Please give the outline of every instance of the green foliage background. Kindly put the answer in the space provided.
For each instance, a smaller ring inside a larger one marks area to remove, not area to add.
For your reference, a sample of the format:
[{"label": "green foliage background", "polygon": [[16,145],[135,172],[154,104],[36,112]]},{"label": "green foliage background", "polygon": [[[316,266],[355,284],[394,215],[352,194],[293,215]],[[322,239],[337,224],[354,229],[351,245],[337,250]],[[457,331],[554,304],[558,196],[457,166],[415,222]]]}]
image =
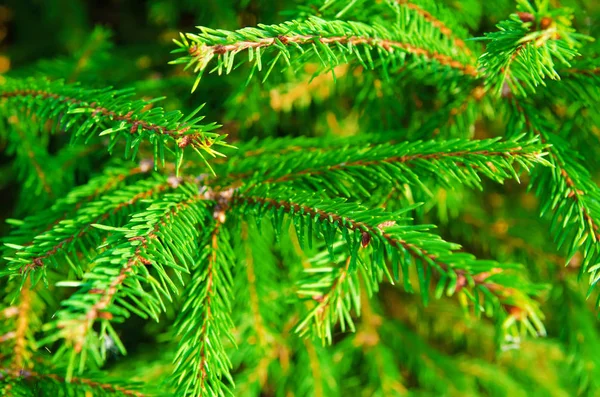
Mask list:
[{"label": "green foliage background", "polygon": [[26,396],[87,395],[302,396],[488,395],[591,396],[600,394],[600,345],[597,284],[600,266],[600,192],[598,188],[600,117],[599,4],[592,0],[484,1],[250,0],[152,0],[146,1],[11,0],[0,6],[0,211],[3,245],[0,263],[0,389],[3,395]]}]

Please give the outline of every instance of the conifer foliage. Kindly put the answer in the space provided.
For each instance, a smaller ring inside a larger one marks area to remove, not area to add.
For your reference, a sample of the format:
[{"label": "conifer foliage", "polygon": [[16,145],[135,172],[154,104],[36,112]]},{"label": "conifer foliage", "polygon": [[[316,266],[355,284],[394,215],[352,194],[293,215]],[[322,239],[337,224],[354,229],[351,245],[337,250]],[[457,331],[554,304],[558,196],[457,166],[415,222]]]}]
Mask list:
[{"label": "conifer foliage", "polygon": [[[0,145],[3,163],[0,183],[5,199],[0,275],[0,391],[5,396],[178,396],[495,395],[544,394],[593,395],[600,393],[600,338],[598,320],[600,265],[599,114],[598,7],[594,1],[503,0],[492,6],[480,1],[310,0],[294,2],[150,1],[112,15],[109,7],[72,0],[44,2],[41,26],[56,31],[48,45],[57,55],[41,60],[37,42],[23,32],[8,37],[0,66],[15,61],[0,77]],[[30,24],[27,1],[0,7],[0,24]],[[107,15],[112,28],[88,26],[89,14]],[[57,20],[66,2],[72,11],[66,24]]]}]

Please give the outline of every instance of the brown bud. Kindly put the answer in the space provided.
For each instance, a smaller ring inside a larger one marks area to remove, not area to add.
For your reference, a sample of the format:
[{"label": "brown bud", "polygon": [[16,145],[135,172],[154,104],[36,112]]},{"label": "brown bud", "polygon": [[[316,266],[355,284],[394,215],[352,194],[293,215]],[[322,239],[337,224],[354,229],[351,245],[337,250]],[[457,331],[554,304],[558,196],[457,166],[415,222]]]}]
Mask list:
[{"label": "brown bud", "polygon": [[525,23],[529,22],[533,22],[535,19],[534,15],[530,13],[526,12],[518,12],[517,14],[521,21]]},{"label": "brown bud", "polygon": [[361,244],[363,248],[366,248],[368,246],[371,240],[371,236],[368,232],[364,232],[362,233]]},{"label": "brown bud", "polygon": [[113,319],[113,315],[109,312],[99,312],[98,315],[99,318],[109,320]]},{"label": "brown bud", "polygon": [[552,18],[548,17],[543,17],[540,22],[540,28],[544,30],[549,28],[553,21]]}]

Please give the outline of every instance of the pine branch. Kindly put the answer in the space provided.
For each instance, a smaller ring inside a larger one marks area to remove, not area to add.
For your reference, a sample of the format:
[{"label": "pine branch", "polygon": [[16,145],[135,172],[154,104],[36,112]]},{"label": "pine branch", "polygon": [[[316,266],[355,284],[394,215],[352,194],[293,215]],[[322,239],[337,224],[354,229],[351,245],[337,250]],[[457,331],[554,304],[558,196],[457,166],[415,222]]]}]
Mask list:
[{"label": "pine branch", "polygon": [[63,130],[73,132],[72,139],[88,139],[95,135],[111,135],[110,149],[117,144],[120,137],[124,138],[127,144],[125,150],[126,157],[134,157],[142,142],[147,139],[152,145],[156,163],[165,163],[165,150],[172,152],[179,166],[183,158],[183,150],[189,146],[204,159],[202,152],[215,156],[221,154],[212,148],[213,145],[224,145],[223,136],[210,132],[216,128],[216,124],[201,125],[202,116],[193,118],[202,106],[181,120],[183,116],[180,112],[164,112],[162,108],[150,108],[156,100],[144,101],[140,100],[134,101],[128,99],[133,93],[129,90],[116,91],[108,90],[89,90],[77,85],[67,85],[60,81],[51,82],[43,80],[29,79],[25,80],[9,79],[0,90],[0,107],[6,112],[24,107],[47,120],[54,120]]},{"label": "pine branch", "polygon": [[599,279],[598,257],[600,253],[598,242],[600,238],[600,208],[598,204],[600,200],[600,190],[587,171],[578,161],[578,155],[570,149],[567,143],[551,132],[552,130],[542,116],[526,103],[515,101],[515,118],[521,122],[512,126],[539,136],[552,145],[549,150],[550,158],[553,168],[546,171],[539,171],[533,175],[531,184],[542,201],[541,210],[543,214],[552,213],[551,224],[552,230],[559,247],[566,243],[568,262],[578,250],[582,250],[583,260],[580,270],[582,274],[586,272],[590,272],[590,288],[595,286]]},{"label": "pine branch", "polygon": [[44,373],[31,370],[23,370],[17,371],[5,368],[0,368],[0,377],[4,378],[10,381],[29,383],[42,383],[38,386],[43,388],[44,392],[60,392],[77,393],[76,396],[83,392],[85,396],[92,393],[96,396],[124,396],[143,397],[149,395],[136,390],[121,386],[113,380],[109,382],[102,382],[92,379],[77,377],[72,377],[68,383],[65,377],[54,373]]},{"label": "pine branch", "polygon": [[330,195],[340,195],[351,197],[358,195],[368,197],[375,191],[379,191],[392,185],[397,186],[404,184],[415,185],[429,192],[423,181],[424,176],[430,177],[443,186],[450,188],[459,183],[481,188],[480,174],[498,182],[511,177],[519,180],[515,164],[528,171],[536,164],[548,165],[544,158],[543,147],[536,140],[517,138],[513,140],[502,142],[497,139],[475,141],[463,140],[416,142],[405,142],[392,145],[386,144],[369,147],[362,146],[341,148],[327,151],[295,152],[280,157],[277,165],[267,164],[258,158],[235,165],[227,172],[233,186],[260,184],[284,184],[307,190],[325,192]]},{"label": "pine branch", "polygon": [[[472,52],[461,38],[457,37],[449,26],[426,10],[416,2],[405,0],[392,0],[402,7],[412,11],[429,23],[439,31],[441,35],[451,41],[453,44],[467,55],[472,57]],[[433,2],[422,2],[431,7],[439,7],[439,3],[437,4]],[[440,11],[438,8],[436,11]]]},{"label": "pine branch", "polygon": [[486,34],[485,40],[489,40],[486,51],[480,58],[480,68],[486,79],[486,85],[497,93],[505,96],[511,93],[520,96],[527,96],[528,92],[534,93],[538,85],[545,85],[545,78],[556,79],[560,78],[555,68],[555,60],[569,67],[569,61],[579,55],[577,48],[581,47],[583,41],[591,39],[584,35],[575,33],[571,26],[572,15],[567,8],[550,9],[548,1],[536,2],[537,9],[532,6],[528,0],[521,0],[519,4],[521,12],[511,15],[509,19],[498,24],[499,32]]},{"label": "pine branch", "polygon": [[234,262],[227,232],[221,224],[217,224],[211,232],[193,272],[192,279],[183,295],[183,306],[176,325],[177,331],[181,338],[175,360],[173,379],[177,387],[177,396],[219,396],[232,394],[227,383],[233,387],[233,379],[230,373],[231,365],[223,344],[225,337],[233,342],[231,331],[233,324],[229,316],[232,277],[230,273],[230,267]]},{"label": "pine branch", "polygon": [[289,66],[296,58],[292,56],[292,51],[297,51],[301,54],[297,61],[305,62],[312,55],[316,56],[327,70],[343,63],[348,63],[350,57],[357,61],[366,69],[373,69],[380,63],[384,70],[404,63],[407,55],[415,56],[418,63],[433,63],[471,77],[476,77],[477,73],[474,67],[454,59],[450,53],[441,53],[428,47],[415,36],[395,27],[373,26],[357,22],[327,21],[314,17],[304,21],[292,21],[279,25],[262,25],[258,28],[247,28],[232,32],[202,28],[200,34],[181,34],[181,40],[175,43],[181,48],[173,52],[188,52],[185,56],[179,58],[171,63],[178,64],[186,64],[186,68],[193,67],[198,76],[192,90],[196,88],[203,74],[213,58],[217,58],[216,70],[220,73],[229,73],[233,68],[236,54],[247,50],[250,61],[260,72],[262,68],[262,53],[272,52],[276,54],[270,65],[266,78],[281,56]]},{"label": "pine branch", "polygon": [[[310,245],[314,236],[322,235],[333,262],[335,258],[333,248],[337,232],[342,234],[350,257],[349,270],[355,272],[362,248],[371,247],[371,277],[378,279],[385,273],[390,280],[402,278],[406,291],[412,291],[409,275],[409,264],[415,264],[423,299],[427,303],[429,286],[433,272],[439,276],[436,288],[436,296],[440,297],[444,292],[449,295],[463,291],[466,298],[474,302],[477,311],[484,309],[494,313],[500,304],[510,309],[511,315],[507,318],[505,326],[509,328],[518,320],[533,334],[545,333],[537,306],[523,291],[535,295],[540,291],[534,286],[523,288],[524,282],[515,280],[514,276],[504,274],[504,270],[515,266],[502,266],[492,261],[478,261],[470,255],[454,252],[459,247],[427,232],[428,226],[401,225],[406,220],[401,213],[386,213],[378,209],[366,210],[359,205],[337,200],[324,200],[311,195],[291,194],[285,191],[267,191],[259,189],[253,193],[233,197],[232,206],[243,213],[252,213],[258,220],[271,213],[275,229],[280,231],[286,214],[292,219],[301,244],[305,241]],[[384,262],[384,257],[390,259],[393,278]],[[330,332],[326,337],[331,340]],[[402,211],[411,211],[410,207]],[[491,303],[483,303],[490,299]]]},{"label": "pine branch", "polygon": [[[74,269],[84,269],[85,265],[80,262],[90,259],[89,252],[95,249],[104,235],[101,230],[93,228],[93,224],[101,223],[105,224],[115,217],[122,217],[132,211],[140,201],[155,197],[172,186],[167,178],[154,177],[147,180],[143,180],[119,190],[112,194],[105,195],[78,210],[70,219],[62,220],[50,229],[35,237],[31,244],[24,246],[11,244],[10,248],[17,249],[13,257],[4,257],[9,261],[4,272],[10,274],[20,274],[26,277],[32,272],[39,270],[47,271],[48,261],[58,267],[59,262],[68,262]],[[76,245],[79,249],[78,253],[85,249],[83,258],[70,254],[71,248]],[[59,255],[64,255],[64,259],[58,259]]]},{"label": "pine branch", "polygon": [[[109,248],[92,262],[92,270],[84,275],[82,282],[69,282],[64,285],[80,287],[79,291],[64,302],[63,308],[56,313],[54,321],[48,325],[48,336],[39,344],[47,344],[62,338],[71,347],[68,372],[68,378],[72,376],[75,357],[85,349],[86,355],[93,357],[95,361],[103,361],[105,347],[99,346],[98,342],[110,337],[122,352],[124,348],[109,322],[127,318],[131,312],[143,318],[152,318],[158,321],[158,314],[164,310],[163,298],[172,299],[169,289],[178,295],[178,288],[171,278],[176,278],[182,283],[181,272],[187,273],[193,260],[196,244],[201,232],[198,227],[207,215],[203,196],[198,195],[196,186],[181,184],[176,193],[168,194],[157,200],[146,210],[135,214],[130,222],[122,228],[100,225],[94,227],[108,230],[112,233],[104,245]],[[97,335],[92,327],[97,320],[101,321],[101,332]],[[66,348],[54,356],[59,359],[66,352]]]}]

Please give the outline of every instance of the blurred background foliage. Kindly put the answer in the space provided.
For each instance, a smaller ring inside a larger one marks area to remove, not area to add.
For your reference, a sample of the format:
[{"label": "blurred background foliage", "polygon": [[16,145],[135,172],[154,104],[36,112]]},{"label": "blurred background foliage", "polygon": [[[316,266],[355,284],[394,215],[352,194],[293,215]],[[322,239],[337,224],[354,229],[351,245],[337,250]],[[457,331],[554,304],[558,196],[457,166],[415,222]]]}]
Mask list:
[{"label": "blurred background foliage", "polygon": [[[205,76],[195,93],[188,92],[196,76],[168,64],[174,57],[172,40],[198,25],[233,30],[247,26],[278,23],[317,9],[321,1],[213,0],[9,0],[0,5],[0,74],[12,76],[40,75],[80,82],[90,87],[134,87],[140,97],[166,96],[162,106],[187,113],[205,101],[208,121],[219,122],[232,141],[256,137],[285,136],[349,136],[365,131],[384,131],[392,125],[404,125],[412,138],[467,135],[480,138],[497,136],[500,127],[489,123],[486,114],[498,118],[496,109],[469,91],[444,92],[442,101],[435,87],[415,80],[398,81],[398,85],[383,84],[378,76],[340,65],[336,70],[337,82],[328,74],[311,79],[312,65],[294,75],[289,72],[273,75],[264,84],[259,77],[247,83],[247,73],[234,73],[225,79],[213,74]],[[426,202],[419,212],[420,221],[439,224],[442,236],[462,244],[467,252],[504,261],[525,263],[532,281],[553,282],[543,301],[549,337],[517,341],[498,352],[492,323],[467,317],[453,300],[434,300],[425,308],[418,297],[384,285],[375,303],[364,302],[364,315],[355,334],[339,333],[328,354],[321,345],[296,340],[307,347],[274,345],[268,366],[282,381],[261,393],[270,396],[288,388],[285,383],[303,382],[296,390],[307,390],[306,395],[332,396],[326,382],[319,386],[313,384],[333,371],[348,381],[337,390],[359,396],[403,394],[403,388],[421,390],[414,395],[532,395],[549,396],[600,395],[600,339],[594,297],[584,301],[586,285],[577,281],[577,270],[582,257],[575,256],[565,267],[565,253],[556,250],[545,221],[539,218],[538,201],[521,183],[485,184],[482,192],[439,188],[430,198],[408,191],[389,199],[390,209],[418,201]],[[170,374],[173,351],[159,351],[152,345],[165,339],[164,325],[131,320],[122,335],[130,354],[125,357],[115,355],[107,369],[110,373],[158,385]],[[514,1],[443,0],[471,36],[480,37],[515,10]],[[11,168],[12,152],[0,146],[0,216],[34,211],[33,198],[22,200]],[[553,0],[555,6],[571,6],[575,11],[575,25],[579,32],[598,38],[600,2],[593,0]],[[428,114],[465,103],[455,122],[440,127]],[[86,174],[65,174],[54,182],[58,196],[87,178]],[[587,161],[597,165],[599,150],[581,142]],[[277,252],[278,260],[299,260],[293,252]],[[311,354],[319,355],[324,368],[311,368]],[[394,371],[401,371],[405,385],[394,384]],[[85,152],[92,159],[101,160],[103,153]],[[240,369],[241,376],[256,376],[248,369]],[[367,368],[357,376],[355,366]],[[292,350],[305,352],[287,356]]]}]

